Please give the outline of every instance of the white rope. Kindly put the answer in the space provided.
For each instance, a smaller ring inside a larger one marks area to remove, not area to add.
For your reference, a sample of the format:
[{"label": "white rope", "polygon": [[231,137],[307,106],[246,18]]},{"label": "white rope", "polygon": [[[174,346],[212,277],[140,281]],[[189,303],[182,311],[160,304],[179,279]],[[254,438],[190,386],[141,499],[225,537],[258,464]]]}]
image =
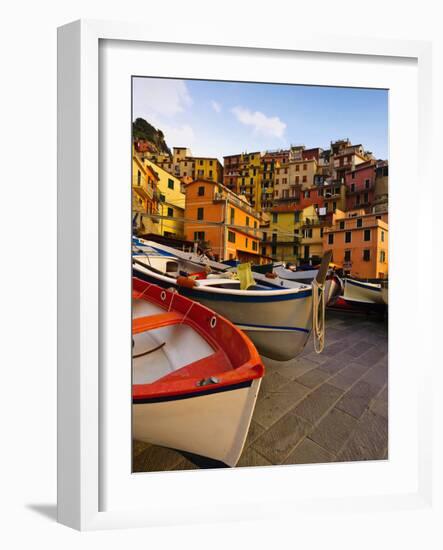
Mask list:
[{"label": "white rope", "polygon": [[318,354],[322,352],[324,348],[325,330],[325,286],[320,284],[314,279],[312,282],[312,324],[314,347],[315,352]]},{"label": "white rope", "polygon": [[191,310],[195,303],[196,302],[192,302],[191,306],[189,308],[186,313],[183,317],[180,323],[180,325],[184,323],[184,322]]}]

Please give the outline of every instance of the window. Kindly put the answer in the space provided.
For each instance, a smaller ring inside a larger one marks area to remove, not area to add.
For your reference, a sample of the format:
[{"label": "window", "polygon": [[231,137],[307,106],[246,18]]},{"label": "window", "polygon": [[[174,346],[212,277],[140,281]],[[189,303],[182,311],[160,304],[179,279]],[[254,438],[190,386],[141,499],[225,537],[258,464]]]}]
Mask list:
[{"label": "window", "polygon": [[364,193],[364,203],[367,203],[368,201],[368,193]]},{"label": "window", "polygon": [[304,237],[307,238],[312,238],[312,228],[308,228],[310,229],[305,229],[304,232]]},{"label": "window", "polygon": [[141,184],[141,174],[140,170],[138,170],[137,177],[137,185],[140,186]]},{"label": "window", "polygon": [[210,167],[211,166],[213,165],[213,161],[211,159],[209,162]]},{"label": "window", "polygon": [[296,176],[295,179],[296,184],[299,184],[299,176]]},{"label": "window", "polygon": [[236,241],[236,234],[234,232],[230,231],[228,231],[228,241],[232,243],[235,243]]},{"label": "window", "polygon": [[336,187],[334,190],[335,195],[336,194],[340,194],[340,187]]},{"label": "window", "polygon": [[337,207],[337,203],[334,201],[332,206],[333,210],[334,213]]},{"label": "window", "polygon": [[254,181],[252,176],[250,179],[250,185],[253,185]]},{"label": "window", "polygon": [[366,179],[365,182],[365,188],[368,189],[369,189],[370,184],[370,180],[368,179]]},{"label": "window", "polygon": [[350,231],[346,231],[348,232],[345,232],[345,243],[350,243],[351,241],[351,235],[352,235]]},{"label": "window", "polygon": [[370,241],[371,237],[371,230],[369,229],[365,229],[364,232],[364,241]]},{"label": "window", "polygon": [[168,217],[172,217],[174,216],[174,212],[172,207],[168,207],[167,212]]},{"label": "window", "polygon": [[266,257],[267,253],[266,247],[262,247],[262,252],[261,252],[264,257],[265,255]]},{"label": "window", "polygon": [[204,196],[205,192],[205,188],[204,186],[200,186],[199,188],[198,186],[198,196]]},{"label": "window", "polygon": [[204,218],[204,208],[198,208],[197,211],[197,219],[199,220],[203,220]]},{"label": "window", "polygon": [[160,194],[160,202],[165,202],[165,196],[164,194]]},{"label": "window", "polygon": [[200,160],[199,163],[201,165],[203,165],[203,160]]},{"label": "window", "polygon": [[248,248],[249,240],[248,238],[245,238],[245,248]]},{"label": "window", "polygon": [[332,245],[334,242],[334,235],[333,233],[329,233],[328,236],[328,244]]},{"label": "window", "polygon": [[298,211],[294,213],[294,222],[297,223],[300,221],[300,212]]},{"label": "window", "polygon": [[246,226],[249,226],[250,222],[250,219],[247,215],[246,217]]},{"label": "window", "polygon": [[358,220],[357,218],[356,225],[358,227],[362,227],[362,220],[360,217]]},{"label": "window", "polygon": [[380,252],[380,262],[384,263],[386,260],[385,252],[386,251],[382,250]]},{"label": "window", "polygon": [[344,254],[344,261],[346,262],[350,262],[351,260],[351,250],[346,250]]},{"label": "window", "polygon": [[310,193],[309,191],[305,191],[304,194],[304,198],[308,198],[310,197]]},{"label": "window", "polygon": [[299,164],[296,164],[296,170],[297,172],[300,171],[300,167]]},{"label": "window", "polygon": [[205,239],[205,232],[201,232],[201,231],[199,232],[194,232],[194,241],[204,241]]},{"label": "window", "polygon": [[293,255],[296,256],[298,255],[298,246],[293,246]]},{"label": "window", "polygon": [[263,241],[266,241],[267,239],[267,232],[263,232]]},{"label": "window", "polygon": [[278,219],[278,215],[277,213],[273,213],[272,218],[273,223],[277,223]]},{"label": "window", "polygon": [[303,170],[306,171],[307,169],[307,164],[303,164]]},{"label": "window", "polygon": [[272,255],[276,255],[277,251],[277,247],[276,246],[272,246]]},{"label": "window", "polygon": [[234,224],[235,216],[235,209],[231,207],[230,210],[230,224]]},{"label": "window", "polygon": [[277,242],[277,233],[273,233],[272,236],[272,242],[275,243]]},{"label": "window", "polygon": [[356,198],[356,205],[357,207],[360,203],[360,195],[357,195]]},{"label": "window", "polygon": [[252,249],[253,251],[257,251],[258,249],[258,243],[256,241],[252,241]]},{"label": "window", "polygon": [[257,229],[257,221],[254,220],[254,225],[253,223],[255,229],[256,227]]},{"label": "window", "polygon": [[302,180],[303,182],[307,182],[307,176],[305,175],[303,175]]},{"label": "window", "polygon": [[340,221],[339,226],[340,229],[344,229],[345,225],[345,222],[344,221]]},{"label": "window", "polygon": [[324,229],[322,226],[320,229],[320,235],[321,239],[323,237]]},{"label": "window", "polygon": [[212,179],[213,173],[213,172],[211,169],[209,172],[209,178]]},{"label": "window", "polygon": [[381,242],[384,242],[385,238],[384,239],[385,235],[384,231],[381,231]]},{"label": "window", "polygon": [[365,249],[364,251],[363,249],[363,261],[370,261],[370,251],[369,249]]},{"label": "window", "polygon": [[168,179],[168,188],[173,190],[174,188],[174,181],[170,179]]}]

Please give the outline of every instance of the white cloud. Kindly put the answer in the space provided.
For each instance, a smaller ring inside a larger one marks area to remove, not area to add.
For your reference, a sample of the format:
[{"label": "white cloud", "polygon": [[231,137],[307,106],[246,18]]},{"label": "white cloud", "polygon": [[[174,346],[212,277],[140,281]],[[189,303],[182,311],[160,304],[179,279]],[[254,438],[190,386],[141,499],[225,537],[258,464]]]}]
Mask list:
[{"label": "white cloud", "polygon": [[211,105],[215,112],[220,113],[222,109],[222,108],[221,104],[214,100],[211,100]]},{"label": "white cloud", "polygon": [[195,144],[195,133],[193,129],[190,125],[186,124],[176,126],[163,123],[158,124],[158,125],[164,133],[166,141],[169,147],[179,146],[180,147],[188,147],[192,148]]},{"label": "white cloud", "polygon": [[248,109],[239,106],[232,108],[232,111],[239,121],[246,126],[251,126],[256,134],[267,136],[282,138],[284,134],[287,125],[277,116],[270,117],[259,111],[252,112]]},{"label": "white cloud", "polygon": [[192,99],[190,95],[185,82],[181,80],[152,78],[146,78],[135,78],[133,82],[133,110],[134,118],[141,117],[149,121],[154,115],[158,115],[172,117],[187,110],[192,104]]}]

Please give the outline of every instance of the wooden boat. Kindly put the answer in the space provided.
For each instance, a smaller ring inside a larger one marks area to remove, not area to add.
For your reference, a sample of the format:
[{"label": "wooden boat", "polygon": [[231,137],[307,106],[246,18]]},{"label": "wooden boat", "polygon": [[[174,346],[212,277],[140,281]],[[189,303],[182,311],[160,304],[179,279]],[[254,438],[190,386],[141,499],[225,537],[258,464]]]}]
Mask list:
[{"label": "wooden boat", "polygon": [[[318,275],[318,269],[304,270],[292,270],[281,265],[273,268],[279,278],[292,281],[296,281],[300,283],[310,284]],[[343,283],[336,273],[331,269],[327,271],[325,286],[325,291],[326,305],[332,304],[343,291]]]},{"label": "wooden boat", "polygon": [[[313,320],[312,285],[303,284],[278,278],[269,278],[265,275],[253,273],[254,285],[245,290],[241,290],[239,280],[233,277],[233,273],[218,271],[207,274],[204,270],[203,264],[197,265],[198,256],[165,247],[157,248],[157,244],[145,240],[133,256],[133,273],[137,277],[165,288],[175,288],[182,294],[207,306],[230,320],[245,332],[253,342],[261,354],[276,360],[288,360],[297,356],[303,349],[310,335]],[[222,264],[208,261],[204,266],[214,270],[226,268]],[[184,263],[197,271],[183,276]],[[162,261],[165,267],[160,268]]]},{"label": "wooden boat", "polygon": [[383,286],[379,283],[370,283],[357,280],[348,277],[344,279],[344,284],[343,299],[351,303],[384,304],[381,290]]},{"label": "wooden boat", "polygon": [[235,466],[241,454],[245,442],[264,370],[260,357],[248,337],[227,320],[205,307],[181,295],[133,277],[133,435],[135,439],[183,451],[218,461],[229,466]]}]

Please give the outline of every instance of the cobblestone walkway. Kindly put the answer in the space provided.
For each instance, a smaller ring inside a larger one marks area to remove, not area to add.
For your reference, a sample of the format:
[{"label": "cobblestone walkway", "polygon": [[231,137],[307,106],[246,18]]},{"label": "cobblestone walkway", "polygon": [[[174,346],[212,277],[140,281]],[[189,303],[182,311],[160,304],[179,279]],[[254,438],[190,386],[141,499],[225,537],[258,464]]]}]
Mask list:
[{"label": "cobblestone walkway", "polygon": [[[283,363],[265,359],[266,374],[263,379],[245,447],[238,466],[253,466],[314,463],[384,459],[388,458],[388,344],[387,323],[379,318],[327,311],[326,345],[322,354],[316,354],[311,340],[299,358]],[[179,453],[171,450],[135,441],[133,451],[134,472],[194,469],[198,467]]]}]

